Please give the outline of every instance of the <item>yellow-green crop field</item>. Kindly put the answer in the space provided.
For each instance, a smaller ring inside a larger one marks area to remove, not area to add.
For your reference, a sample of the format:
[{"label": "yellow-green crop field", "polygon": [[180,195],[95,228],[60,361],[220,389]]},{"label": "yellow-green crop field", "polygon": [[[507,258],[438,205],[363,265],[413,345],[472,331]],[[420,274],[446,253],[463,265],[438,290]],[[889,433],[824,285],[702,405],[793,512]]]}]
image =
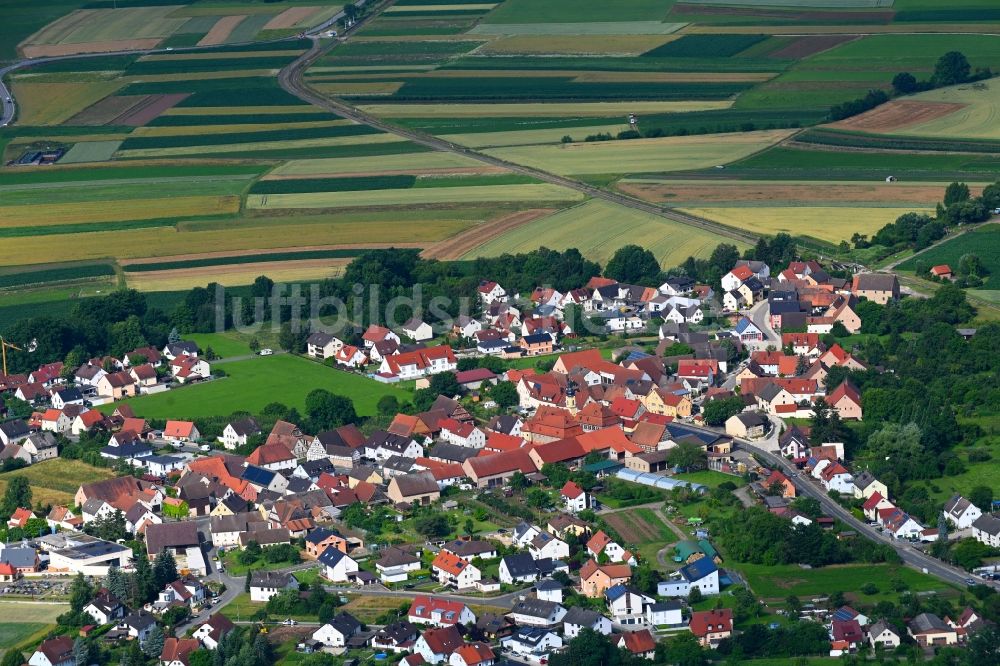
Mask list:
[{"label": "yellow-green crop field", "polygon": [[12,86],[18,104],[19,122],[29,125],[57,125],[67,120],[89,106],[113,93],[124,84],[120,80],[94,80],[82,82],[43,82],[35,81],[28,77],[15,77]]},{"label": "yellow-green crop field", "polygon": [[644,114],[675,113],[729,108],[733,102],[726,100],[711,101],[638,101],[634,102],[528,103],[438,104],[383,104],[361,105],[362,109],[375,116],[390,118],[465,118],[488,117],[564,117],[620,115],[626,117],[628,113]]},{"label": "yellow-green crop field", "polygon": [[[730,226],[755,233],[772,234],[783,232],[798,236],[809,236],[834,243],[849,239],[855,232],[871,236],[885,225],[895,221],[900,215],[916,210],[911,208],[862,208],[846,206],[842,207],[766,207],[690,208],[684,211]],[[915,211],[933,214],[932,208]]]},{"label": "yellow-green crop field", "polygon": [[564,175],[650,173],[708,168],[737,160],[759,151],[789,136],[792,132],[785,130],[766,131],[716,135],[678,137],[536,146],[519,146],[486,150],[486,153],[502,159]]},{"label": "yellow-green crop field", "polygon": [[339,175],[355,173],[369,173],[382,171],[403,172],[419,172],[428,169],[477,167],[482,165],[480,161],[452,153],[430,152],[420,154],[419,158],[409,154],[359,157],[302,159],[289,161],[275,168],[269,175],[278,176],[298,176]]},{"label": "yellow-green crop field", "polygon": [[277,282],[298,282],[340,276],[349,259],[325,259],[317,260],[250,263],[234,265],[218,265],[198,268],[126,273],[126,280],[128,287],[144,291],[172,291],[187,290],[205,285],[207,280],[226,286],[238,286],[252,283],[257,276],[265,275]]},{"label": "yellow-green crop field", "polygon": [[74,11],[50,24],[24,41],[25,45],[70,44],[167,37],[187,22],[184,17],[171,17],[177,6],[168,5],[156,7],[134,7],[118,9],[82,9]]},{"label": "yellow-green crop field", "polygon": [[578,192],[560,186],[545,184],[521,184],[513,185],[422,188],[410,189],[372,190],[361,192],[325,192],[290,194],[248,195],[247,207],[251,209],[323,208],[355,207],[360,206],[424,205],[442,203],[491,202],[567,202],[579,200],[583,195]]},{"label": "yellow-green crop field", "polygon": [[[87,201],[70,203],[0,206],[0,227],[21,227],[31,225],[40,226],[89,223],[100,223],[201,215],[215,215],[239,212],[240,197],[225,195],[135,199],[116,201]],[[109,246],[104,256],[114,253],[114,248]],[[14,243],[13,239],[5,239],[3,245]]]},{"label": "yellow-green crop field", "polygon": [[720,241],[719,236],[708,231],[694,228],[654,215],[601,200],[591,200],[582,204],[533,221],[488,241],[468,253],[464,258],[469,259],[479,256],[497,256],[506,253],[526,252],[542,246],[558,249],[578,248],[587,257],[604,263],[618,248],[631,243],[641,242],[642,246],[652,251],[663,266],[677,266],[689,256],[707,256]]},{"label": "yellow-green crop field", "polygon": [[[459,220],[443,216],[440,220],[424,219],[418,224],[400,224],[398,214],[387,215],[388,219],[378,222],[329,222],[314,224],[294,218],[269,220],[261,226],[234,222],[214,226],[198,225],[73,233],[58,236],[60,259],[68,261],[108,258],[130,259],[178,255],[179,251],[188,250],[192,252],[249,250],[262,248],[277,249],[350,244],[389,245],[395,243],[432,243],[454,235],[472,224],[471,220]],[[52,259],[53,238],[48,236],[29,236],[5,239],[0,245],[0,265],[15,266],[43,263]]]}]

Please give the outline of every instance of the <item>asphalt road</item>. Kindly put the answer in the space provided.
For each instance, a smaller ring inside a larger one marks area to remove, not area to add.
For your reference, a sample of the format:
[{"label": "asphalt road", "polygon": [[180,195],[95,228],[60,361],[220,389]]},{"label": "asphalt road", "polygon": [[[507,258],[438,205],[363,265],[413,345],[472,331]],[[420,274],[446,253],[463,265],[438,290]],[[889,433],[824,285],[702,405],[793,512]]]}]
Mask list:
[{"label": "asphalt road", "polygon": [[826,514],[836,518],[859,533],[866,535],[874,541],[888,545],[893,548],[907,565],[926,572],[948,583],[965,588],[966,580],[972,577],[969,573],[951,566],[916,549],[908,541],[895,539],[856,518],[839,504],[829,497],[820,485],[801,473],[784,458],[773,454],[746,440],[739,440],[741,445],[755,453],[763,461],[774,468],[781,469],[794,484],[799,494],[805,495],[817,500]]},{"label": "asphalt road", "polygon": [[0,127],[6,127],[14,118],[16,109],[12,94],[3,81],[3,77],[10,71],[17,66],[12,66],[6,68],[0,69]]},{"label": "asphalt road", "polygon": [[[403,138],[438,151],[454,153],[493,166],[499,167],[549,183],[577,191],[589,196],[709,231],[719,236],[752,244],[757,241],[757,236],[709,220],[668,209],[616,192],[601,189],[586,183],[538,169],[506,161],[442,139],[435,136],[389,123],[368,114],[340,99],[326,97],[316,92],[303,81],[303,73],[333,46],[346,40],[349,34],[332,43],[324,44],[315,39],[313,47],[297,60],[284,67],[278,74],[278,83],[289,93],[305,101],[342,117]],[[379,14],[375,12],[357,24],[356,29]]]}]

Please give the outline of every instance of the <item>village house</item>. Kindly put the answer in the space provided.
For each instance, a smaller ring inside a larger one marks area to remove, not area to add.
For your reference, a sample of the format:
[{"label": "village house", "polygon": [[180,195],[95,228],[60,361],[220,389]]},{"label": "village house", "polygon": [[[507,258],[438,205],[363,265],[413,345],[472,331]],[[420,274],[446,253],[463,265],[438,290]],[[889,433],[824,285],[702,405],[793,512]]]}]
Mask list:
[{"label": "village house", "polygon": [[251,575],[250,588],[250,600],[256,602],[266,602],[284,590],[298,589],[298,582],[289,572],[253,571]]},{"label": "village house", "polygon": [[861,273],[853,276],[851,291],[856,297],[866,299],[885,306],[890,301],[899,300],[900,294],[899,282],[895,274],[887,273]]},{"label": "village house", "polygon": [[607,590],[617,584],[627,584],[631,579],[632,574],[631,567],[626,564],[614,564],[600,565],[593,560],[589,560],[580,568],[580,579],[581,593],[590,598],[602,598]]},{"label": "village house", "polygon": [[390,481],[385,495],[396,504],[428,505],[440,498],[440,489],[432,472],[420,472],[393,477]]},{"label": "village house", "polygon": [[226,616],[220,613],[214,613],[202,624],[193,632],[192,636],[200,641],[205,648],[210,650],[214,650],[223,636],[233,630],[235,626]]},{"label": "village house", "polygon": [[460,590],[467,589],[475,586],[482,577],[480,570],[465,559],[447,550],[441,550],[432,562],[432,570],[437,576],[439,584],[452,586]]},{"label": "village house", "polygon": [[307,354],[312,357],[322,359],[333,357],[344,345],[343,341],[336,337],[330,334],[321,332],[315,332],[308,336],[306,343]]},{"label": "village house", "polygon": [[961,495],[955,494],[945,503],[943,514],[945,519],[952,525],[958,529],[965,529],[970,527],[983,515],[981,510]]},{"label": "village house", "polygon": [[689,629],[695,636],[702,647],[710,647],[714,649],[720,641],[731,636],[733,628],[733,613],[731,609],[718,609],[706,611],[696,611],[692,613],[689,625]]},{"label": "village house", "polygon": [[932,613],[921,613],[912,619],[907,626],[907,632],[920,647],[927,647],[956,644],[958,640],[958,635],[955,629],[947,624],[938,616]]},{"label": "village house", "polygon": [[422,342],[430,339],[434,337],[434,333],[432,328],[429,324],[418,318],[413,318],[402,325],[402,331],[404,336],[416,342]]},{"label": "village house", "polygon": [[427,595],[415,595],[408,612],[408,622],[415,624],[428,624],[438,626],[448,626],[456,624],[461,624],[467,626],[476,622],[476,617],[469,607],[463,603]]}]

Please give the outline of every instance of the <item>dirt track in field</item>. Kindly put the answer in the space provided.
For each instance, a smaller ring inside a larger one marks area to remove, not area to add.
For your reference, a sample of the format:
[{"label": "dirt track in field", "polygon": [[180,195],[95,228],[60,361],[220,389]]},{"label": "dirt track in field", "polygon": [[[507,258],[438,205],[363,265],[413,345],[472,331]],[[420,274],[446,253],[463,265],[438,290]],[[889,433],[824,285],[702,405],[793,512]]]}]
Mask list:
[{"label": "dirt track in field", "polygon": [[675,204],[681,202],[721,203],[738,202],[743,205],[750,203],[768,204],[794,202],[813,205],[828,204],[843,205],[847,202],[890,204],[901,202],[932,205],[941,199],[941,185],[913,185],[896,183],[822,184],[772,184],[768,183],[750,184],[729,184],[717,182],[705,185],[682,183],[645,183],[627,181],[618,184],[617,189],[625,193],[650,202]]},{"label": "dirt track in field", "polygon": [[556,209],[546,208],[521,211],[499,217],[461,232],[435,245],[420,254],[426,259],[453,260],[461,257],[495,237],[556,211]]},{"label": "dirt track in field", "polygon": [[895,100],[882,105],[862,114],[831,124],[831,127],[848,130],[864,131],[874,133],[887,132],[925,123],[953,113],[965,107],[966,104],[941,102],[921,102],[905,100]]}]

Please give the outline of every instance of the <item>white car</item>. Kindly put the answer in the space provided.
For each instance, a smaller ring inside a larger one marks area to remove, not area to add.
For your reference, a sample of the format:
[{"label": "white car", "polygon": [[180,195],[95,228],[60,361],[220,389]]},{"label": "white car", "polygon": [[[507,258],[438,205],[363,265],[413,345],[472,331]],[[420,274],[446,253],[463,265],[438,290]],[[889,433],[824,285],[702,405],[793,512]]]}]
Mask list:
[{"label": "white car", "polygon": [[199,447],[201,451],[206,452],[212,451],[212,447],[208,444],[204,444]]},{"label": "white car", "polygon": [[261,356],[268,356],[273,354],[273,350],[270,348],[265,348],[261,350],[257,353]]}]

